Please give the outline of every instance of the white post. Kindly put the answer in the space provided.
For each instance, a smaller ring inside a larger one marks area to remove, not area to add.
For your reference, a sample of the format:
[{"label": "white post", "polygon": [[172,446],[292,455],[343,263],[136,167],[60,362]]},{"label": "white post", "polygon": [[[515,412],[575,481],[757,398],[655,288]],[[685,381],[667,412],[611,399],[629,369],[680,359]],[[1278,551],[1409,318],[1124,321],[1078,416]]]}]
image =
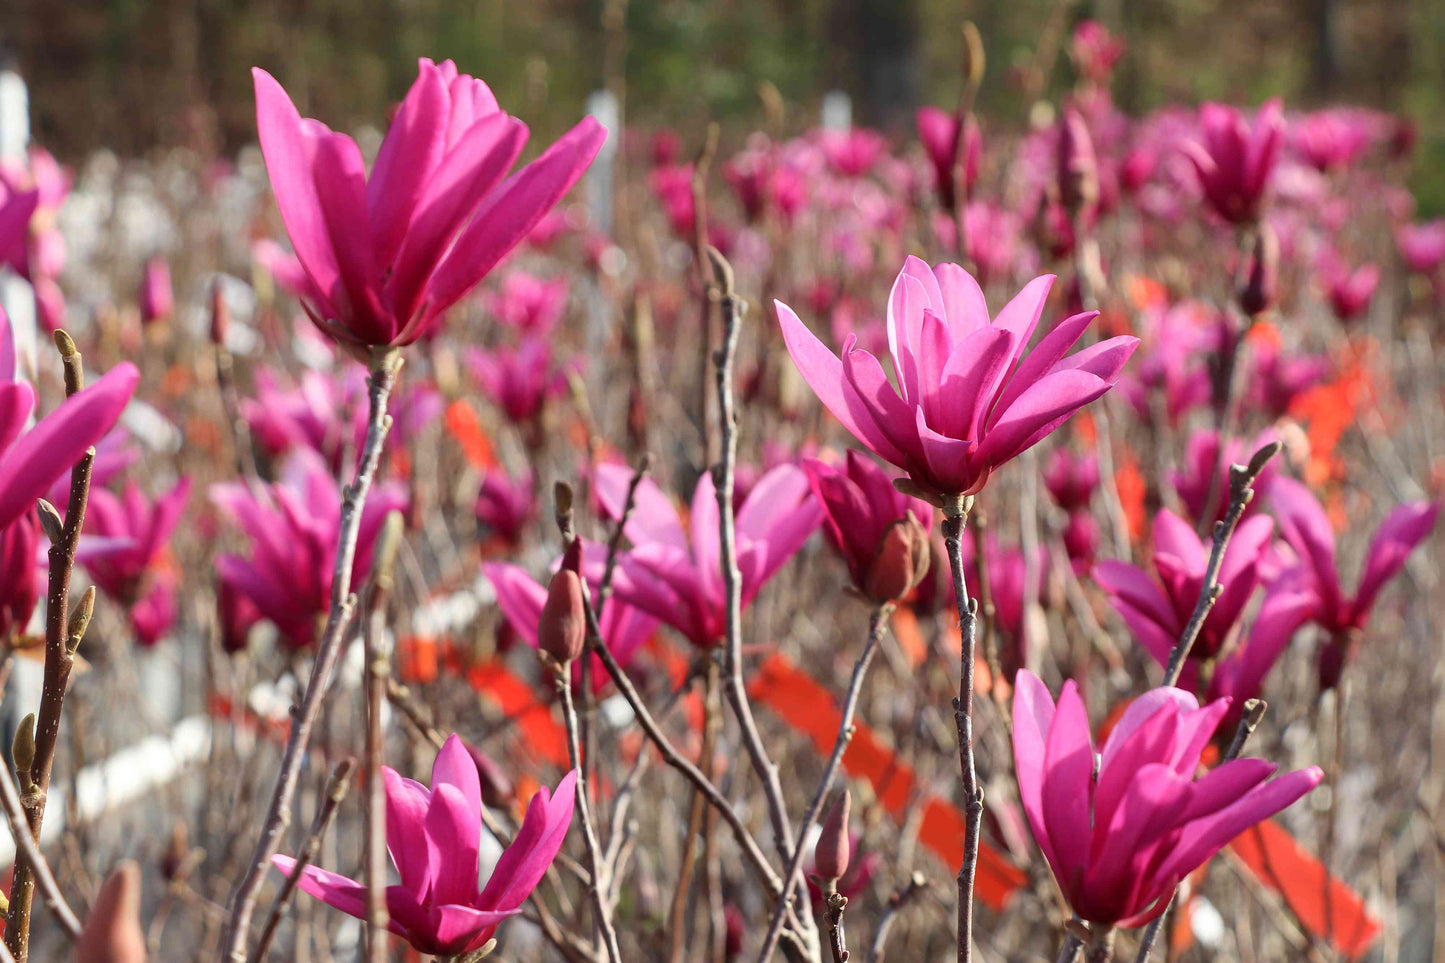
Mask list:
[{"label": "white post", "polygon": [[848,131],[852,125],[852,118],[851,99],[845,91],[833,90],[825,94],[822,103],[820,124],[824,130],[833,131]]}]

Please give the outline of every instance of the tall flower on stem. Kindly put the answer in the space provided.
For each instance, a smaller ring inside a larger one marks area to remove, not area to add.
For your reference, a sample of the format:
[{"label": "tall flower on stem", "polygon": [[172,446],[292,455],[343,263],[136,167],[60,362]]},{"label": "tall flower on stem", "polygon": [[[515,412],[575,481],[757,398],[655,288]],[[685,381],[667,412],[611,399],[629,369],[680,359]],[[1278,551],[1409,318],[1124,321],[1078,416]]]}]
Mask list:
[{"label": "tall flower on stem", "polygon": [[1218,215],[1232,224],[1249,225],[1258,222],[1271,176],[1284,140],[1285,131],[1280,100],[1274,98],[1262,105],[1251,126],[1236,108],[1207,102],[1199,110],[1199,139],[1187,141],[1183,146],[1185,154],[1193,164],[1206,200]]},{"label": "tall flower on stem", "polygon": [[1186,691],[1169,687],[1155,688],[1131,703],[1096,756],[1085,707],[1073,680],[1065,682],[1057,706],[1041,679],[1024,669],[1015,680],[1013,747],[1021,799],[1035,838],[1074,914],[1100,929],[1143,926],[1164,911],[1177,884],[1241,832],[1291,805],[1321,782],[1323,772],[1315,766],[1268,781],[1277,766],[1259,759],[1233,759],[1195,780],[1202,752],[1229,709],[1228,699],[1202,706]]},{"label": "tall flower on stem", "polygon": [[[386,842],[401,882],[386,889],[388,928],[421,953],[448,955],[470,953],[487,943],[504,920],[521,912],[521,907],[555,859],[573,818],[575,770],[565,775],[553,792],[542,786],[532,798],[517,836],[502,854],[484,888],[478,886],[482,796],[477,767],[458,735],[450,735],[434,762],[430,789],[383,765],[386,799]],[[358,920],[368,918],[366,885],[308,864],[297,881],[300,889]],[[289,876],[297,862],[289,856],[275,855],[271,863]]]},{"label": "tall flower on stem", "polygon": [[601,147],[607,132],[593,118],[584,119],[529,165],[507,178],[528,137],[525,124],[501,110],[485,82],[461,73],[450,60],[439,65],[423,57],[416,80],[396,113],[369,176],[356,142],[316,121],[302,118],[278,82],[260,67],[253,70],[261,147],[282,218],[310,285],[300,299],[310,317],[334,339],[362,357],[366,348],[403,346],[435,329],[449,307],[470,291],[570,189]]}]

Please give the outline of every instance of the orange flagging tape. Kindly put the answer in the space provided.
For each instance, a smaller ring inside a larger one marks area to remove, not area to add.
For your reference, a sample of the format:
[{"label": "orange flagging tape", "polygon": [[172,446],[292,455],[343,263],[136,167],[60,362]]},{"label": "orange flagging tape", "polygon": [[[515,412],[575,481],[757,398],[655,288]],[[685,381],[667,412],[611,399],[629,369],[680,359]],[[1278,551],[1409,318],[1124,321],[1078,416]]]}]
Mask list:
[{"label": "orange flagging tape", "polygon": [[[766,659],[749,688],[749,696],[770,708],[789,725],[806,734],[820,753],[831,753],[842,714],[831,693],[779,654]],[[843,767],[852,777],[870,782],[881,804],[900,824],[906,819],[910,804],[919,787],[912,768],[875,737],[868,725],[857,721],[855,733],[843,758]],[[964,853],[965,816],[954,804],[934,795],[923,800],[923,816],[919,839],[951,868],[961,865]],[[981,843],[975,890],[981,901],[994,910],[1004,909],[1013,893],[1027,882],[1025,874],[1008,859],[985,842]]]},{"label": "orange flagging tape", "polygon": [[528,747],[541,758],[565,771],[571,768],[566,732],[554,717],[550,706],[535,693],[529,684],[516,676],[497,661],[472,666],[467,673],[467,682],[479,693],[494,701],[505,715],[519,728]]},{"label": "orange flagging tape", "polygon": [[479,471],[495,467],[497,462],[492,444],[475,411],[465,400],[457,400],[448,406],[445,416],[447,428],[460,444],[464,455],[471,466]]}]

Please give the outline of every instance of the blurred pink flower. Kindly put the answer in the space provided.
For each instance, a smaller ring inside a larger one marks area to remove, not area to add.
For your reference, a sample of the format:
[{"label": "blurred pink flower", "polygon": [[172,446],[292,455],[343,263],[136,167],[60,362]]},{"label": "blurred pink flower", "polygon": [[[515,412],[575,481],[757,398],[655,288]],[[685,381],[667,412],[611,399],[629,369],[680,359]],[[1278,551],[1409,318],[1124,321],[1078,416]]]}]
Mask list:
[{"label": "blurred pink flower", "polygon": [[178,612],[176,589],[172,578],[164,577],[153,580],[144,594],[129,606],[127,616],[138,644],[144,648],[152,648],[167,635],[174,626]]},{"label": "blurred pink flower", "polygon": [[270,456],[279,457],[299,448],[306,448],[319,453],[333,470],[340,470],[343,452],[360,453],[366,430],[367,406],[364,368],[348,364],[343,372],[333,375],[313,370],[303,371],[295,388],[282,388],[277,372],[267,366],[257,367],[254,377],[254,398],[241,398],[240,412],[257,441]]},{"label": "blurred pink flower", "polygon": [[167,262],[160,257],[148,259],[144,266],[142,281],[138,296],[141,319],[144,324],[149,324],[169,318],[174,309],[174,302],[170,270]]},{"label": "blurred pink flower", "polygon": [[[1186,443],[1182,467],[1168,471],[1167,478],[1193,521],[1201,522],[1212,494],[1214,501],[1213,522],[1223,518],[1228,508],[1229,471],[1232,464],[1247,460],[1249,455],[1274,439],[1271,431],[1261,432],[1247,450],[1240,439],[1232,439],[1220,451],[1219,434],[1210,428],[1192,432]],[[1270,462],[1257,477],[1255,488],[1263,493],[1278,472],[1277,466]],[[1248,518],[1260,511],[1261,499],[1255,498],[1246,506],[1242,517]]]},{"label": "blurred pink flower", "polygon": [[1176,688],[1154,688],[1130,704],[1096,755],[1085,706],[1072,679],[1065,682],[1057,706],[1043,682],[1026,669],[1017,675],[1013,714],[1013,746],[1021,799],[1035,837],[1072,911],[1083,920],[1108,926],[1140,927],[1166,910],[1176,885],[1245,829],[1285,809],[1314,788],[1324,776],[1318,766],[1293,772],[1267,782],[1277,766],[1251,757],[1229,761],[1195,780],[1201,755],[1229,707],[1223,699],[1201,708],[1193,695]]},{"label": "blurred pink flower", "polygon": [[828,164],[836,174],[846,178],[860,177],[870,172],[887,150],[887,142],[879,132],[865,128],[853,127],[846,130],[820,130],[815,133],[815,138]]},{"label": "blurred pink flower", "polygon": [[1199,110],[1199,139],[1186,141],[1182,148],[1194,165],[1206,199],[1218,215],[1233,224],[1250,224],[1258,220],[1284,135],[1281,101],[1273,99],[1262,105],[1251,126],[1236,108],[1206,102]]},{"label": "blurred pink flower", "polygon": [[1426,274],[1434,273],[1445,259],[1445,218],[1428,222],[1403,224],[1396,231],[1397,245],[1402,258],[1409,269],[1417,273]]},{"label": "blurred pink flower", "polygon": [[0,530],[0,643],[12,646],[27,627],[37,604],[44,580],[40,554],[42,534],[38,517],[31,510]]},{"label": "blurred pink flower", "polygon": [[1273,419],[1279,419],[1288,413],[1296,398],[1328,377],[1333,370],[1333,363],[1327,356],[1289,355],[1277,346],[1262,342],[1254,345],[1250,354],[1250,375],[1247,381],[1246,404]]},{"label": "blurred pink flower", "polygon": [[1125,42],[1113,35],[1102,23],[1091,19],[1082,21],[1075,27],[1070,44],[1070,55],[1079,73],[1094,83],[1107,84],[1111,78],[1114,67],[1123,56],[1126,50]]},{"label": "blurred pink flower", "polygon": [[1331,634],[1320,661],[1320,688],[1333,688],[1350,656],[1384,586],[1401,571],[1411,552],[1432,533],[1439,511],[1437,502],[1413,502],[1398,506],[1378,528],[1368,550],[1354,597],[1347,596],[1341,586],[1333,531],[1323,506],[1304,484],[1283,475],[1272,479],[1266,491],[1284,537],[1299,559],[1299,565],[1280,576],[1280,580],[1311,595],[1308,619]]},{"label": "blurred pink flower", "polygon": [[1066,512],[1075,512],[1087,509],[1100,481],[1100,473],[1097,456],[1092,454],[1077,455],[1066,447],[1059,447],[1051,454],[1043,474],[1043,483],[1053,500]]},{"label": "blurred pink flower", "polygon": [[584,359],[579,357],[564,366],[555,365],[550,339],[530,335],[515,348],[500,347],[489,349],[471,346],[465,349],[463,357],[467,367],[487,398],[500,408],[510,420],[519,425],[534,421],[540,414],[548,399],[566,395],[569,372],[580,370]]},{"label": "blurred pink flower", "polygon": [[[387,847],[402,881],[386,889],[388,928],[421,953],[458,956],[481,948],[508,917],[516,915],[557,855],[572,821],[577,771],[566,773],[553,792],[542,786],[532,798],[517,834],[501,855],[485,887],[479,890],[479,856],[482,830],[481,789],[477,768],[458,735],[450,735],[434,761],[430,789],[384,766]],[[309,864],[298,879],[299,889],[360,920],[368,918],[366,885]],[[285,875],[293,871],[295,859],[277,854],[271,861]]]},{"label": "blurred pink flower", "polygon": [[[1158,581],[1136,566],[1117,560],[1100,560],[1093,565],[1092,577],[1105,591],[1139,643],[1162,663],[1166,664],[1198,601],[1210,550],[1186,521],[1164,508],[1155,516],[1153,536],[1153,563]],[[1222,590],[1198,634],[1189,656],[1199,663],[1213,658],[1223,650],[1261,577],[1257,567],[1273,533],[1273,521],[1261,514],[1240,523],[1226,549],[1218,578]]]},{"label": "blurred pink flower", "polygon": [[1040,319],[1053,276],[1036,278],[991,321],[979,284],[958,265],[942,264],[935,270],[916,257],[909,257],[889,296],[887,319],[890,349],[899,385],[891,384],[877,359],[848,340],[841,359],[824,346],[785,304],[775,302],[787,347],[802,375],[827,408],[871,451],[908,473],[915,485],[942,496],[979,492],[992,471],[1049,434],[1080,408],[1107,392],[1138,343],[1132,336],[1111,338],[1069,357],[1064,356],[1098,313],[1079,314],[1059,322],[1030,353],[1027,346]]},{"label": "blurred pink flower", "polygon": [[525,334],[547,335],[560,319],[567,303],[569,284],[565,276],[544,280],[520,270],[515,270],[506,274],[499,288],[486,294],[483,300],[490,315],[504,324]]},{"label": "blurred pink flower", "polygon": [[359,149],[353,139],[300,116],[282,87],[264,70],[254,68],[259,136],[276,200],[297,256],[312,284],[300,300],[316,324],[352,352],[364,356],[367,347],[408,345],[440,324],[445,311],[468,292],[520,241],[580,176],[605,141],[606,131],[592,118],[585,119],[510,179],[506,175],[528,138],[525,124],[501,111],[484,82],[458,72],[451,60],[438,65],[423,57],[417,79],[398,110],[368,178]]},{"label": "blurred pink flower", "polygon": [[1343,322],[1353,321],[1364,314],[1378,286],[1381,276],[1379,268],[1374,264],[1366,263],[1351,271],[1342,265],[1333,264],[1322,269],[1321,276],[1332,309],[1339,320]]},{"label": "blurred pink flower", "polygon": [[[916,116],[917,132],[933,170],[935,178],[934,183],[940,206],[947,211],[952,211],[954,204],[958,127],[957,116],[936,107],[928,105],[918,109]],[[971,198],[978,175],[982,150],[982,139],[977,123],[970,114],[964,128],[963,149],[963,172],[966,200]]]},{"label": "blurred pink flower", "polygon": [[649,187],[662,206],[672,231],[682,239],[691,240],[695,229],[695,203],[692,191],[693,164],[670,165],[656,167],[648,176]]},{"label": "blurred pink flower", "polygon": [[[614,583],[615,597],[675,628],[699,648],[711,647],[725,635],[726,603],[720,560],[720,537],[717,499],[711,473],[701,474],[688,512],[689,534],[670,499],[647,477],[637,486],[635,508],[624,531],[632,546],[619,556]],[[746,607],[775,572],[794,555],[822,521],[823,511],[811,494],[805,473],[792,465],[774,468],[759,479],[736,516],[737,562],[741,575],[741,604]],[[616,519],[621,514],[633,470],[625,465],[606,463],[598,466],[594,476],[595,493],[605,518]],[[589,579],[605,564],[606,548],[588,546],[586,564]]]},{"label": "blurred pink flower", "polygon": [[153,572],[184,512],[190,496],[191,481],[184,475],[169,492],[150,500],[135,483],[128,484],[120,497],[104,488],[91,490],[83,531],[102,538],[125,540],[129,545],[122,551],[111,552],[85,563],[86,570],[98,587],[113,599],[124,605],[133,603],[140,597],[143,579]]},{"label": "blurred pink flower", "polygon": [[[225,553],[215,560],[219,578],[251,601],[263,616],[276,626],[286,647],[300,650],[313,643],[319,622],[329,610],[331,581],[340,527],[340,491],[331,473],[316,452],[302,447],[290,455],[279,483],[252,488],[243,482],[214,483],[209,489],[210,500],[250,538],[250,557]],[[406,492],[394,482],[374,486],[363,510],[350,589],[356,589],[367,577],[373,544],[389,511],[406,508]]]},{"label": "blurred pink flower", "polygon": [[241,591],[234,583],[218,577],[216,584],[217,602],[221,644],[225,652],[234,654],[246,650],[251,628],[262,620],[262,615],[250,598]]},{"label": "blurred pink flower", "polygon": [[1321,172],[1335,171],[1349,167],[1366,152],[1381,129],[1381,125],[1375,116],[1362,112],[1336,108],[1329,108],[1300,116],[1292,125],[1291,138],[1295,149],[1304,160]]},{"label": "blurred pink flower", "polygon": [[475,514],[478,521],[513,546],[518,545],[525,528],[536,514],[534,479],[532,471],[513,478],[497,468],[483,474],[475,506]]}]

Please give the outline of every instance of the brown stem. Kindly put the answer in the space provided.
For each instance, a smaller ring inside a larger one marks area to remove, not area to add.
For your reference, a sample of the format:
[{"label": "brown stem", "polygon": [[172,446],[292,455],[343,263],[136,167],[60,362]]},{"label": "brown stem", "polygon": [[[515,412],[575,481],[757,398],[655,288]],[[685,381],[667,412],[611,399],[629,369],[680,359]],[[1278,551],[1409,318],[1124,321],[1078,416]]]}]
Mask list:
[{"label": "brown stem", "polygon": [[349,756],[338,763],[331,774],[322,803],[316,814],[309,834],[271,910],[253,954],[255,960],[264,960],[280,922],[295,892],[298,882],[307,866],[313,863],[321,849],[322,841],[341,803],[349,792],[351,780],[357,761]]},{"label": "brown stem", "polygon": [[977,602],[968,597],[961,547],[961,537],[972,501],[972,497],[958,496],[944,504],[943,532],[950,565],[961,636],[959,692],[953,703],[959,743],[960,765],[966,802],[965,853],[958,873],[957,956],[959,963],[970,963],[972,954],[973,894],[978,857],[983,807],[983,794],[977,778],[973,737],[973,701],[976,640]]},{"label": "brown stem", "polygon": [[[691,901],[698,840],[703,830],[704,817],[709,808],[701,793],[694,788],[690,801],[686,833],[679,863],[678,878],[668,916],[669,960],[673,963],[684,963],[688,949],[688,908]],[[710,715],[717,706],[714,691],[708,691],[704,701],[705,718],[699,766],[704,776],[710,780],[714,777],[712,761],[715,750],[711,737],[716,730]],[[716,661],[710,659],[706,682],[710,689],[715,688],[718,678]]]},{"label": "brown stem", "polygon": [[588,795],[586,773],[581,756],[578,721],[572,697],[570,667],[565,665],[557,667],[555,683],[562,705],[571,765],[579,772],[575,786],[576,808],[583,831],[590,876],[588,888],[594,911],[596,925],[601,933],[610,963],[623,963],[605,894],[607,887]]},{"label": "brown stem", "polygon": [[394,348],[374,353],[369,379],[369,419],[365,442],[352,484],[345,489],[341,503],[339,542],[332,577],[330,609],[303,698],[290,730],[263,827],[245,874],[234,895],[222,959],[235,963],[246,960],[245,943],[266,870],[291,819],[291,805],[311,734],[318,717],[353,616],[356,600],[349,590],[364,504],[372,483],[391,423],[386,407],[403,359]]},{"label": "brown stem", "polygon": [[64,899],[54,877],[29,830],[18,789],[8,767],[0,762],[0,798],[17,850],[23,857],[41,891],[46,904],[71,940],[78,938],[81,931],[81,923]]},{"label": "brown stem", "polygon": [[848,902],[847,898],[836,892],[834,881],[825,897],[826,911],[825,909],[828,943],[834,963],[847,963],[849,956],[846,946],[843,915]]},{"label": "brown stem", "polygon": [[907,904],[928,888],[928,882],[922,873],[915,871],[906,885],[891,896],[880,917],[867,956],[867,963],[881,963],[888,936],[896,917]]},{"label": "brown stem", "polygon": [[363,636],[365,672],[366,734],[365,741],[366,763],[363,780],[366,835],[364,880],[367,890],[367,959],[372,963],[386,963],[388,952],[386,932],[388,917],[385,895],[387,869],[385,786],[381,771],[384,759],[384,736],[382,730],[382,705],[390,675],[389,653],[381,647],[386,628],[387,606],[394,582],[394,566],[402,535],[404,521],[400,512],[394,511],[389,514],[377,543],[372,568],[368,618]]}]

